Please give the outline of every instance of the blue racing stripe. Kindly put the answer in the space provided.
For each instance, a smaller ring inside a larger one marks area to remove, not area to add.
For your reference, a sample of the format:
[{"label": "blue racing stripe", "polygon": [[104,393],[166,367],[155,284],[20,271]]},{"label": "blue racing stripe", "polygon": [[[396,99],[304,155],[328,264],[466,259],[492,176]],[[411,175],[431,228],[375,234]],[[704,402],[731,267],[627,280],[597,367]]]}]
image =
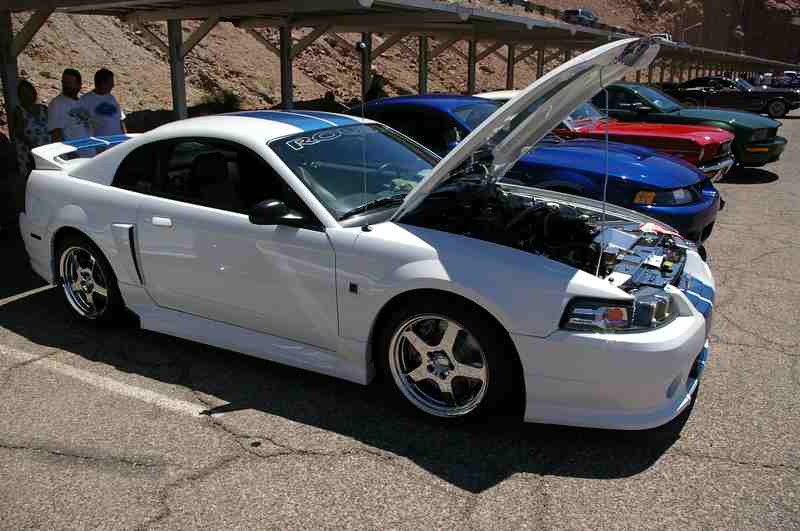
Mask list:
[{"label": "blue racing stripe", "polygon": [[353,125],[361,123],[351,117],[322,111],[314,111],[294,110],[292,111],[285,111],[290,113],[302,115],[311,116],[328,122],[332,122],[338,126]]},{"label": "blue racing stripe", "polygon": [[335,126],[336,124],[329,120],[308,115],[303,116],[305,113],[286,111],[243,111],[245,112],[232,113],[231,115],[267,120],[295,127],[304,132],[310,132]]},{"label": "blue racing stripe", "polygon": [[124,142],[131,138],[130,136],[122,134],[118,135],[95,137],[89,137],[72,140],[63,141],[62,143],[68,146],[73,147],[79,150],[114,146]]}]

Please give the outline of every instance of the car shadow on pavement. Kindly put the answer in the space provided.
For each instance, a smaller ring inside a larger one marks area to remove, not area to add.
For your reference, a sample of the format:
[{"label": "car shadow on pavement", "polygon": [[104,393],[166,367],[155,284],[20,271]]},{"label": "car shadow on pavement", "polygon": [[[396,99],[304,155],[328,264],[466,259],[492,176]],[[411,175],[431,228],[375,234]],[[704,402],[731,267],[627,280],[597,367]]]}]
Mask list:
[{"label": "car shadow on pavement", "polygon": [[[520,413],[510,410],[506,416],[496,416],[486,421],[443,426],[416,413],[389,392],[389,382],[376,382],[366,387],[306,371],[127,326],[97,328],[72,319],[58,290],[50,289],[7,302],[0,309],[0,327],[29,341],[47,347],[66,350],[92,362],[110,365],[119,370],[190,390],[197,398],[224,405],[207,410],[216,421],[227,423],[226,414],[259,412],[289,420],[308,428],[328,431],[352,439],[373,448],[408,459],[426,471],[458,487],[476,493],[489,489],[515,473],[601,479],[629,477],[650,468],[678,438],[691,411],[687,411],[664,428],[642,432],[608,431],[522,423]],[[244,431],[249,436],[277,439],[280,420],[247,416]],[[24,257],[16,254],[10,260],[23,279],[19,293],[27,291]],[[4,275],[0,281],[0,294],[13,292],[19,277]],[[0,248],[7,252],[7,241]]]},{"label": "car shadow on pavement", "polygon": [[756,168],[740,167],[734,167],[720,182],[724,184],[765,184],[777,181],[780,176],[770,171]]}]

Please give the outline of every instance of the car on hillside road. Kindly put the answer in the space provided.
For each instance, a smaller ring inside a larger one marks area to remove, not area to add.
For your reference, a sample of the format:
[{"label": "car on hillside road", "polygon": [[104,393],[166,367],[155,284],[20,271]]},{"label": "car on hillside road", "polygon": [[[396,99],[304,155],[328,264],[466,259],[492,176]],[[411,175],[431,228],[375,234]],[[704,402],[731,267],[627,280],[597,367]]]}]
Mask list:
[{"label": "car on hillside road", "polygon": [[[590,51],[545,75],[477,127],[443,159],[395,130],[370,120],[314,111],[258,111],[180,120],[138,136],[67,141],[36,148],[20,227],[33,270],[58,286],[70,311],[80,319],[101,325],[127,310],[138,316],[141,327],[365,384],[376,376],[413,410],[447,422],[510,411],[511,404],[524,403],[526,421],[621,429],[647,429],[669,422],[692,405],[706,361],[715,289],[713,276],[694,245],[668,226],[640,213],[582,198],[502,182],[502,178],[525,152],[603,84],[648,66],[658,53],[658,43],[648,39],[626,39]],[[72,158],[78,150],[105,150],[90,158]]]},{"label": "car on hillside road", "polygon": [[630,83],[615,83],[608,87],[608,109],[606,109],[606,100],[605,91],[594,96],[592,103],[599,109],[615,119],[630,122],[707,125],[727,130],[735,135],[732,151],[736,162],[741,166],[754,167],[761,166],[779,159],[786,147],[788,141],[777,134],[781,123],[775,120],[752,113],[725,109],[693,107],[685,107],[673,98],[659,90],[646,85]]},{"label": "car on hillside road", "polygon": [[[607,117],[589,102],[581,105],[566,119],[553,130],[555,134],[564,139],[583,138],[603,140],[607,134],[611,141],[648,147],[666,155],[671,155],[682,159],[696,166],[708,177],[713,180],[718,180],[724,177],[734,164],[731,150],[734,137],[731,133],[715,127],[674,124],[654,124],[631,122],[624,122]],[[483,93],[476,96],[500,103],[504,103],[517,95],[519,91],[508,90]]]}]

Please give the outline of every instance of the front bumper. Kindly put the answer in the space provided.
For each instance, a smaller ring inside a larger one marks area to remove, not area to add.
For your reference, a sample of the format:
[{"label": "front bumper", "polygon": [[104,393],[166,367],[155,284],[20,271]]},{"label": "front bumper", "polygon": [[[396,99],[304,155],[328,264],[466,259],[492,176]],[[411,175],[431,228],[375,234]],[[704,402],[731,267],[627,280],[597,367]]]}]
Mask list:
[{"label": "front bumper", "polygon": [[699,383],[709,351],[707,337],[710,325],[710,309],[706,312],[708,318],[691,302],[686,292],[670,287],[681,315],[661,329],[638,333],[599,334],[558,331],[545,338],[511,334],[522,363],[526,392],[525,421],[598,428],[631,430],[650,429],[667,423],[680,414],[690,403]]},{"label": "front bumper", "polygon": [[714,182],[721,180],[730,170],[735,164],[734,157],[730,156],[722,160],[713,162],[699,167],[700,171],[702,172]]},{"label": "front bumper", "polygon": [[702,200],[691,204],[668,206],[644,205],[631,205],[630,208],[664,222],[678,230],[686,238],[693,241],[705,241],[711,235],[718,212],[721,208],[721,195],[714,189],[704,190]]},{"label": "front bumper", "polygon": [[779,159],[785,149],[788,142],[784,137],[776,136],[771,139],[761,142],[748,143],[739,147],[736,151],[736,160],[740,165],[753,167],[761,166]]}]

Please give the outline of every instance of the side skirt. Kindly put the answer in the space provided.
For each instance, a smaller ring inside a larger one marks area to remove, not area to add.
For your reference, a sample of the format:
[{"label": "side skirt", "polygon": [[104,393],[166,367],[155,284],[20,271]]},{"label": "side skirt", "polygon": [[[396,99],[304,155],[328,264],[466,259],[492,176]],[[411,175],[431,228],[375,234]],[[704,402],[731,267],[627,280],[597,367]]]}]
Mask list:
[{"label": "side skirt", "polygon": [[154,305],[141,287],[121,284],[126,305],[140,317],[141,328],[225,349],[298,368],[304,369],[361,384],[367,384],[372,376],[369,364],[358,363],[334,352],[269,334],[263,333],[169,309],[162,308]]}]

